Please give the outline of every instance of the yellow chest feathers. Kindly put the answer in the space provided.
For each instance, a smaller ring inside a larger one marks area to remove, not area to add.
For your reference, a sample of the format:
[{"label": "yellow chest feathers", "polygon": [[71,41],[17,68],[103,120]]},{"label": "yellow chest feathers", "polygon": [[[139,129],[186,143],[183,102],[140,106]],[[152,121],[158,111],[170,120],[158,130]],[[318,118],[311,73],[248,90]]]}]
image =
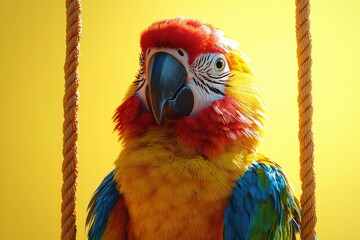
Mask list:
[{"label": "yellow chest feathers", "polygon": [[130,218],[129,235],[134,239],[221,239],[223,215],[231,193],[232,187],[236,178],[243,174],[248,164],[241,155],[229,152],[215,159],[205,159],[197,154],[188,154],[179,143],[160,132],[157,136],[144,136],[136,141],[128,143],[120,155],[116,163],[118,169],[115,177],[119,185],[129,212]]}]

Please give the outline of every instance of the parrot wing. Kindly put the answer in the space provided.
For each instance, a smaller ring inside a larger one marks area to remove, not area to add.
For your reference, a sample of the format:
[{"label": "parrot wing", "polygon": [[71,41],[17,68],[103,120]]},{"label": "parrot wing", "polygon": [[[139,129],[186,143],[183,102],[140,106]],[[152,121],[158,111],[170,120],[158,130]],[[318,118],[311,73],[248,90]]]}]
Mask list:
[{"label": "parrot wing", "polygon": [[233,192],[228,205],[225,211],[224,220],[223,239],[255,240],[272,239],[282,240],[289,239],[296,239],[295,233],[300,231],[299,223],[300,219],[300,210],[298,201],[294,196],[291,188],[284,173],[279,166],[275,163],[266,159],[261,159],[251,164],[243,176],[236,180],[236,184],[233,188]]},{"label": "parrot wing", "polygon": [[117,170],[113,170],[102,182],[95,192],[88,206],[88,213],[86,221],[86,225],[89,226],[88,235],[88,240],[113,239],[127,239],[128,212],[123,199],[117,188],[116,183],[114,179],[115,171]]}]

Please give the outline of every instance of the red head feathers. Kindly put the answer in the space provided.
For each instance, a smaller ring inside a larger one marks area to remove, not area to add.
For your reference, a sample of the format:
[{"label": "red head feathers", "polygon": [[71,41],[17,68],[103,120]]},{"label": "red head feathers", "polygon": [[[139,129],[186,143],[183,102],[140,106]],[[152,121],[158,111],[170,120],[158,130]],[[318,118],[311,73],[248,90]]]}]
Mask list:
[{"label": "red head feathers", "polygon": [[189,63],[191,64],[196,57],[197,56],[202,53],[224,53],[224,51],[221,47],[219,36],[220,31],[208,24],[205,24],[198,20],[181,18],[176,18],[156,22],[149,26],[142,34],[140,43],[141,45],[143,56],[147,56],[145,53],[148,48],[158,47],[156,48],[183,48],[189,55]]},{"label": "red head feathers", "polygon": [[[141,58],[141,67],[137,78],[128,93],[127,98],[117,110],[114,117],[116,127],[125,143],[142,135],[150,129],[154,131],[167,129],[170,136],[179,140],[191,149],[195,150],[206,156],[215,156],[222,153],[228,149],[234,147],[253,151],[259,143],[261,136],[264,107],[262,103],[260,93],[252,82],[252,72],[247,62],[239,50],[237,42],[224,36],[223,32],[198,20],[179,18],[152,23],[141,35],[141,42],[142,56],[146,57],[147,50],[156,48],[167,49],[183,49],[188,55],[187,67],[192,71],[193,76],[185,85],[190,88],[197,101],[203,101],[204,97],[213,96],[217,94],[217,98],[194,114],[167,121],[163,126],[157,124],[151,111],[146,106],[147,99],[139,95],[139,89],[143,90],[144,95],[148,94],[144,88],[148,86],[145,59]],[[224,56],[229,67],[227,73],[217,72],[211,69],[209,76],[199,64],[200,60],[206,62],[212,56],[217,56],[213,62],[209,62],[208,66],[214,66],[215,60]],[[220,91],[210,91],[216,88]],[[202,56],[211,56],[206,59]],[[219,90],[222,85],[224,90]]]}]

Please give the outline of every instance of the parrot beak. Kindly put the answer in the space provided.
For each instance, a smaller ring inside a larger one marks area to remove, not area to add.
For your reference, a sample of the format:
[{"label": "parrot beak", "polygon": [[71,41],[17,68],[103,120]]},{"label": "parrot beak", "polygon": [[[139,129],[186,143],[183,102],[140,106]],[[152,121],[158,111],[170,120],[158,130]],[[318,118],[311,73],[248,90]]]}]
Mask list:
[{"label": "parrot beak", "polygon": [[185,85],[187,78],[187,73],[185,68],[176,58],[169,54],[164,52],[157,52],[151,57],[148,68],[149,91],[147,91],[149,102],[151,106],[152,112],[157,123],[160,125],[163,118],[170,119],[176,119],[190,114],[192,110],[194,100],[193,95],[189,87]]}]

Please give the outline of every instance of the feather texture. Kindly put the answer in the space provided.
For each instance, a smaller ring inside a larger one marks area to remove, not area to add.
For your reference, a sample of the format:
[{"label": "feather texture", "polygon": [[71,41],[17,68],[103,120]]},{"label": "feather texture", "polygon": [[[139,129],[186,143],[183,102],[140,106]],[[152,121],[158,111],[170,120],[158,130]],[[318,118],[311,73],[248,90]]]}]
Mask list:
[{"label": "feather texture", "polygon": [[[219,30],[198,20],[179,18],[155,22],[143,33],[140,42],[142,51],[140,59],[141,68],[135,83],[131,85],[122,104],[118,107],[114,116],[115,128],[118,132],[123,144],[123,148],[116,162],[116,169],[105,178],[94,194],[88,208],[87,224],[89,228],[88,235],[90,240],[131,239],[177,239],[246,240],[269,239],[282,240],[295,239],[295,234],[299,229],[299,205],[281,168],[261,155],[254,154],[261,139],[266,110],[262,102],[261,93],[253,82],[253,74],[247,60],[233,40],[228,38]],[[204,94],[216,94],[221,97],[211,98],[209,104],[200,105],[195,114],[165,121],[158,125],[146,103],[146,97],[140,98],[136,91],[145,87],[150,67],[145,65],[149,48],[168,48],[188,54],[187,65]],[[225,57],[229,67],[224,74],[208,76],[205,72],[193,69],[213,53],[220,54]]]},{"label": "feather texture", "polygon": [[189,62],[192,63],[197,56],[202,53],[218,53],[222,51],[222,49],[219,45],[220,40],[215,33],[215,28],[198,20],[181,18],[177,18],[173,19],[169,19],[153,23],[147,30],[142,33],[141,41],[142,52],[146,59],[146,50],[153,47],[181,48],[185,49],[189,56]]},{"label": "feather texture", "polygon": [[88,235],[89,240],[98,240],[103,239],[103,236],[108,224],[111,211],[113,210],[120,199],[122,199],[117,189],[114,179],[115,170],[113,170],[102,182],[95,192],[89,204],[88,209],[88,215],[86,221],[86,225],[89,226]]},{"label": "feather texture", "polygon": [[300,230],[298,225],[299,221],[300,211],[299,206],[288,183],[285,175],[279,166],[265,158],[261,158],[249,166],[244,176],[236,180],[236,184],[233,188],[233,192],[225,212],[224,219],[224,239],[253,240],[260,240],[267,239],[282,240],[295,239],[295,233]]}]

